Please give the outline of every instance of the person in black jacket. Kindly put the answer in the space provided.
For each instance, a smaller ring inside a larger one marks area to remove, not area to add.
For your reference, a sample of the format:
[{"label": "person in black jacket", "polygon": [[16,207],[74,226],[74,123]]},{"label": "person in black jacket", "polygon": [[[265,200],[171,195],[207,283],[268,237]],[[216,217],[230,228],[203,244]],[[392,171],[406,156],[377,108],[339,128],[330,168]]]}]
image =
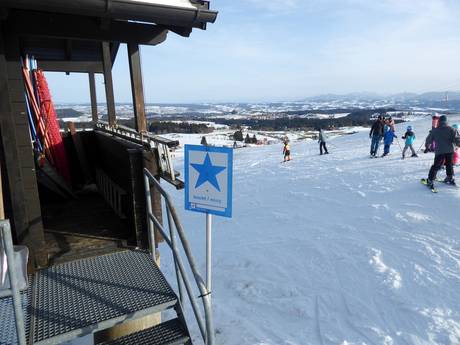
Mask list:
[{"label": "person in black jacket", "polygon": [[370,151],[371,157],[376,157],[377,155],[380,143],[383,137],[384,131],[384,120],[382,115],[379,115],[377,120],[374,123],[369,134],[369,138],[372,138]]},{"label": "person in black jacket", "polygon": [[430,169],[427,183],[430,188],[433,188],[433,183],[436,179],[437,172],[441,169],[442,165],[446,164],[446,174],[447,176],[444,182],[455,185],[453,163],[453,157],[455,149],[455,146],[460,146],[460,136],[456,129],[455,129],[447,125],[447,116],[443,115],[439,118],[439,126],[431,130],[425,142],[425,146],[428,148],[434,141],[436,143],[435,148],[435,155],[434,162]]},{"label": "person in black jacket", "polygon": [[328,150],[326,146],[327,136],[322,129],[319,129],[319,137],[318,142],[320,145],[320,155],[323,155],[323,148],[325,152],[325,154],[329,154]]}]

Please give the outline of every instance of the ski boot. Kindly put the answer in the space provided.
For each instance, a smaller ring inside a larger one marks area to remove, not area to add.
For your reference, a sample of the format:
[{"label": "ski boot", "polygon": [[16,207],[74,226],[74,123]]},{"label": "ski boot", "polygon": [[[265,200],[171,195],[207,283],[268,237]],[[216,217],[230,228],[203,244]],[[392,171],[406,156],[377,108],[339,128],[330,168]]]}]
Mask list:
[{"label": "ski boot", "polygon": [[452,177],[446,177],[443,182],[449,185],[457,186],[456,185],[456,183],[454,178]]},{"label": "ski boot", "polygon": [[421,183],[423,184],[432,190],[434,190],[434,184],[432,180],[423,178],[422,180],[421,178]]},{"label": "ski boot", "polygon": [[411,157],[415,158],[419,156],[417,154],[413,154],[412,153]]}]

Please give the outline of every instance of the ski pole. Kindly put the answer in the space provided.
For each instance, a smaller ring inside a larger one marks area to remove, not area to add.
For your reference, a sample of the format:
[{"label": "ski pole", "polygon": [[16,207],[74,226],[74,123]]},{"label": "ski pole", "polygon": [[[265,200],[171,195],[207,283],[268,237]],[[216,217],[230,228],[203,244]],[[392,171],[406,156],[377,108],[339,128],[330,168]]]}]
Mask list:
[{"label": "ski pole", "polygon": [[422,143],[417,152],[419,152],[422,148],[425,143],[422,142]]},{"label": "ski pole", "polygon": [[400,144],[399,139],[400,138],[396,137],[397,142],[400,149],[402,153],[403,152],[402,148]]}]

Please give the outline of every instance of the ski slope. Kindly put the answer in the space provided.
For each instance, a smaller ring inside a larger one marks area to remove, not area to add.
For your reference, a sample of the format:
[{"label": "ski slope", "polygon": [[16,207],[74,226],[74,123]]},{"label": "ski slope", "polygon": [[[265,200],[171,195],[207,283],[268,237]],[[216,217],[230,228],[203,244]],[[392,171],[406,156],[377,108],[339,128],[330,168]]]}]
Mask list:
[{"label": "ski slope", "polygon": [[[434,154],[420,154],[420,158],[401,160],[399,147],[395,141],[390,158],[370,159],[368,131],[333,139],[329,143],[330,155],[320,156],[316,141],[291,143],[293,161],[282,164],[282,144],[236,150],[234,160],[234,219],[214,218],[213,239],[213,304],[217,343],[224,345],[256,344],[260,345],[335,344],[349,345],[356,344],[460,344],[460,221],[458,214],[460,203],[460,190],[440,184],[438,194],[433,194],[418,181],[427,175]],[[171,191],[204,275],[205,231],[205,215],[183,211],[183,192]],[[420,146],[431,125],[430,119],[412,122],[417,138],[415,148]],[[174,280],[170,257],[166,247],[161,245],[162,266]],[[188,306],[186,310],[195,339],[199,333]],[[403,136],[407,124],[397,125],[397,136]]]}]

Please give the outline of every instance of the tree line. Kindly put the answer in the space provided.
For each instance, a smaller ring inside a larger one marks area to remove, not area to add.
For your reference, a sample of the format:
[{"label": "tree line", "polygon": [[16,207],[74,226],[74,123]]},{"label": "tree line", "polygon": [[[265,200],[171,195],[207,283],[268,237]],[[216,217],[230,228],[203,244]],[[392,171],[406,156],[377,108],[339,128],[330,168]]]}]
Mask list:
[{"label": "tree line", "polygon": [[271,119],[253,119],[249,118],[243,119],[238,119],[216,118],[212,120],[218,124],[222,124],[230,126],[231,128],[238,129],[243,126],[248,126],[251,130],[270,131],[299,130],[314,130],[319,128],[330,129],[341,127],[360,126],[368,126],[372,124],[374,120],[370,117],[375,114],[384,114],[389,111],[394,111],[394,108],[381,108],[383,109],[367,110],[358,110],[352,111],[348,116],[337,118],[328,118],[324,119],[320,118],[304,118],[291,116],[285,115],[287,116]]}]

